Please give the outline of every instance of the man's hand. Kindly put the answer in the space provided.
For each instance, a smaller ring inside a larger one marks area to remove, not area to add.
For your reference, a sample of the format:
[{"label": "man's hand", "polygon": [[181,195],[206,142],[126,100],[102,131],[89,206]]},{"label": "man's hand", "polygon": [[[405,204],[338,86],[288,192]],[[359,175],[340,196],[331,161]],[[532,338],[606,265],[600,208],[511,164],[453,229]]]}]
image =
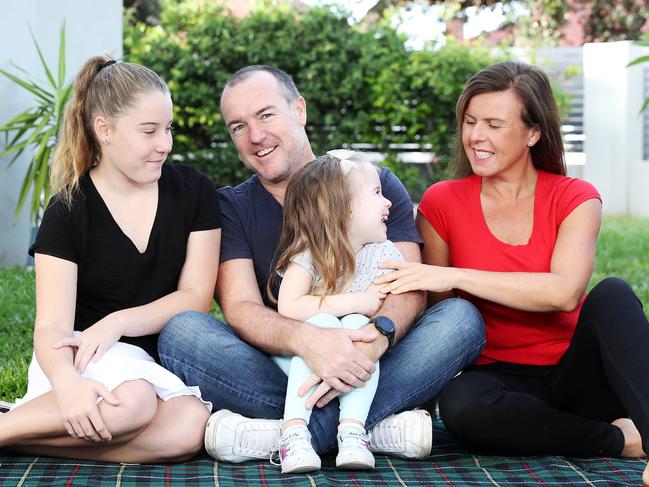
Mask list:
[{"label": "man's hand", "polygon": [[[301,398],[310,391],[314,386],[319,385],[311,394],[306,403],[307,409],[311,409],[315,406],[322,408],[333,399],[339,396],[343,391],[334,388],[328,383],[322,380],[315,372],[306,382],[302,384],[298,390],[298,394]],[[388,348],[388,340],[379,333],[372,324],[367,324],[359,331],[363,331],[369,334],[376,335],[376,339],[370,342],[364,341],[355,341],[353,346],[367,358],[375,364]],[[355,387],[362,387],[369,378],[369,374],[366,379],[359,385],[355,385]]]},{"label": "man's hand", "polygon": [[325,382],[322,382],[321,378],[315,374],[312,374],[310,378],[306,382],[302,384],[298,390],[298,396],[303,397],[313,387],[318,384],[318,386],[309,397],[305,405],[307,409],[311,409],[315,406],[322,407],[333,399],[341,394],[341,391],[334,389]]},{"label": "man's hand", "polygon": [[305,330],[302,351],[300,355],[315,374],[331,387],[341,392],[351,391],[355,387],[362,386],[370,377],[375,368],[373,362],[355,346],[355,342],[370,343],[380,337],[378,331],[369,329],[354,330],[344,329],[320,328],[310,325]]}]

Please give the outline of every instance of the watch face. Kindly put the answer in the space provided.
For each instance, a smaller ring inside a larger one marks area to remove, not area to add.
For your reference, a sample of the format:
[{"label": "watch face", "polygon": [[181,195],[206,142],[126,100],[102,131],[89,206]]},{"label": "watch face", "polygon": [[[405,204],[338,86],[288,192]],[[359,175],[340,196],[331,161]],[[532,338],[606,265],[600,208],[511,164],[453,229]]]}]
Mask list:
[{"label": "watch face", "polygon": [[388,333],[394,333],[395,329],[394,323],[389,318],[382,316],[380,316],[375,318],[375,322],[378,327]]}]

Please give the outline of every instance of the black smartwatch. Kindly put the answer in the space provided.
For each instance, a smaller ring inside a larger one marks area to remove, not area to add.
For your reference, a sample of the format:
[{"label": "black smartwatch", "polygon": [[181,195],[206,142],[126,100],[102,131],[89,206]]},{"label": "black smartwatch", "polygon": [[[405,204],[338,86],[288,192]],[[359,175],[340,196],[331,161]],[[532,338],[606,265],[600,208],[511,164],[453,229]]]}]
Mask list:
[{"label": "black smartwatch", "polygon": [[377,316],[369,320],[381,334],[387,337],[388,341],[388,349],[392,348],[394,344],[395,330],[395,326],[392,320],[385,316]]}]

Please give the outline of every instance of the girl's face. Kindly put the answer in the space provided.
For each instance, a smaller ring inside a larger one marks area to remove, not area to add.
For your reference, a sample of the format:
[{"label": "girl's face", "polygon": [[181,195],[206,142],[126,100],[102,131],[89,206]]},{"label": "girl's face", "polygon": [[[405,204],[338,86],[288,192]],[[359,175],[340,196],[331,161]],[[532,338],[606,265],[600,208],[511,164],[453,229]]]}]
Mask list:
[{"label": "girl's face", "polygon": [[522,105],[515,92],[508,90],[480,94],[473,97],[468,104],[462,124],[462,142],[473,172],[480,176],[496,176],[504,174],[511,168],[532,163],[530,148],[539,140],[540,134],[538,128],[528,128],[521,119]]},{"label": "girl's face", "polygon": [[381,185],[378,172],[371,164],[360,164],[351,171],[348,176],[352,178],[351,185],[353,189],[352,206],[349,233],[350,240],[356,252],[364,245],[368,243],[382,242],[387,239],[387,228],[386,223],[392,203],[381,194]]},{"label": "girl's face", "polygon": [[105,138],[110,141],[108,145],[102,144],[102,159],[100,164],[105,165],[117,177],[125,178],[129,183],[144,184],[155,182],[160,178],[162,167],[172,147],[171,125],[172,121],[172,102],[169,94],[157,91],[148,93],[144,93],[138,96],[133,106],[124,113],[109,122]]}]

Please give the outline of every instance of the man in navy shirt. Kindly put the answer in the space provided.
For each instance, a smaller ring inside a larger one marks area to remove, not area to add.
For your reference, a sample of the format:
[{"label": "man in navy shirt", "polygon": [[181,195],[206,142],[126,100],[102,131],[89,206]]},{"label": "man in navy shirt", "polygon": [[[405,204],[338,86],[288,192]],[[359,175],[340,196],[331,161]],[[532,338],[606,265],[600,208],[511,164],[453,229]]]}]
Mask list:
[{"label": "man in navy shirt", "polygon": [[[228,81],[221,96],[221,112],[241,160],[255,175],[235,188],[226,187],[219,190],[222,219],[222,243],[216,294],[227,324],[201,313],[189,312],[173,317],[161,334],[158,347],[162,363],[189,385],[199,385],[204,398],[219,409],[208,422],[205,443],[208,452],[219,460],[235,462],[267,457],[279,440],[279,422],[283,412],[287,378],[268,355],[300,355],[315,373],[301,388],[305,393],[318,384],[306,405],[315,407],[309,426],[317,453],[332,449],[336,444],[338,406],[330,401],[368,380],[375,361],[382,360],[379,386],[366,423],[372,451],[408,458],[421,458],[429,454],[432,444],[432,424],[426,410],[409,410],[432,400],[448,381],[478,356],[484,342],[483,321],[473,306],[461,299],[448,299],[424,311],[425,294],[418,292],[387,296],[376,317],[361,330],[326,329],[280,316],[265,296],[266,283],[275,260],[282,221],[282,205],[288,181],[296,171],[314,158],[305,129],[307,118],[306,104],[289,75],[271,66],[255,65],[238,70]],[[402,184],[390,171],[382,167],[380,176],[384,196],[393,203],[387,223],[388,234],[406,260],[420,262],[420,238],[415,228],[412,204]]]}]

